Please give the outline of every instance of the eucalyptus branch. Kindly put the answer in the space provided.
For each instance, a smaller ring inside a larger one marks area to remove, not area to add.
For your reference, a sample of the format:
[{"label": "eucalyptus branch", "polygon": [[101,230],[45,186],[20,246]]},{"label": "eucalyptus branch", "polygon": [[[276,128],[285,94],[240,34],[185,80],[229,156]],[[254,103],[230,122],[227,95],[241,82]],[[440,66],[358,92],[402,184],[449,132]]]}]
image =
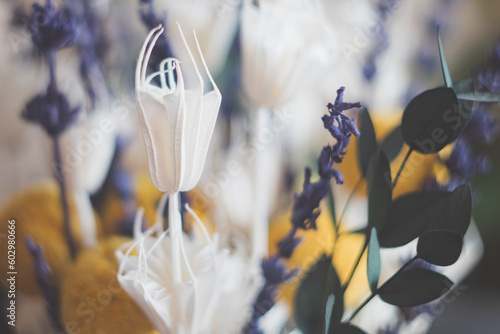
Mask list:
[{"label": "eucalyptus branch", "polygon": [[390,281],[404,270],[419,258],[417,255],[414,257],[405,264],[393,275],[383,284],[375,290],[372,293],[361,305],[356,308],[356,309],[345,323],[347,323],[351,322],[356,315],[360,312],[362,308],[366,306],[375,296],[379,294],[380,290]]},{"label": "eucalyptus branch", "polygon": [[403,169],[407,162],[410,156],[413,151],[413,148],[410,148],[401,164],[394,180],[392,184],[392,188],[394,189],[398,181]]}]

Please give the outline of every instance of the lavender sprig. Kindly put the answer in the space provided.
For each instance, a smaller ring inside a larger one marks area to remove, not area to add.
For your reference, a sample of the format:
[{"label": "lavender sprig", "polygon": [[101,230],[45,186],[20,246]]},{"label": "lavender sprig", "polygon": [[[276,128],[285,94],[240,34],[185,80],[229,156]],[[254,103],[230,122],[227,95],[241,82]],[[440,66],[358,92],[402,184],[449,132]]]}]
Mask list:
[{"label": "lavender sprig", "polygon": [[39,124],[53,140],[55,175],[59,185],[61,205],[63,213],[63,220],[64,232],[72,260],[76,255],[76,247],[73,237],[70,220],[69,208],[64,179],[60,149],[59,137],[76,119],[78,108],[71,108],[64,94],[59,92],[55,75],[55,60],[56,52],[61,48],[74,44],[77,32],[71,11],[66,8],[56,11],[52,0],[47,0],[46,6],[34,5],[30,23],[32,38],[35,45],[46,57],[48,64],[50,77],[47,92],[36,96],[28,102],[22,115],[25,120]]},{"label": "lavender sprig", "polygon": [[58,290],[52,282],[52,271],[45,257],[43,246],[35,243],[31,236],[26,237],[26,245],[33,259],[34,270],[36,278],[47,305],[47,309],[53,323],[57,328],[62,330],[62,327],[59,321],[58,314],[59,309],[58,296]]},{"label": "lavender sprig", "polygon": [[386,27],[389,16],[399,4],[399,0],[379,0],[377,4],[377,12],[379,27],[377,34],[374,37],[375,41],[371,50],[369,51],[362,69],[363,75],[368,82],[371,82],[377,73],[377,65],[376,67],[377,58],[389,47],[389,37],[386,30]]},{"label": "lavender sprig", "polygon": [[337,141],[334,145],[325,146],[320,154],[318,161],[318,173],[321,177],[317,182],[311,183],[311,169],[306,167],[302,192],[294,196],[294,201],[291,220],[292,228],[289,233],[278,242],[278,253],[262,261],[262,268],[266,281],[257,299],[252,317],[245,329],[245,333],[258,334],[262,333],[258,328],[258,321],[275,303],[274,295],[277,287],[298,273],[297,269],[287,273],[282,260],[289,259],[302,238],[296,236],[297,230],[304,230],[317,229],[316,221],[321,212],[319,208],[321,200],[327,196],[330,190],[330,178],[335,178],[337,184],[342,184],[342,176],[339,171],[333,168],[334,163],[341,163],[349,144],[351,135],[359,136],[360,134],[355,124],[355,119],[345,116],[342,112],[355,108],[361,108],[360,102],[353,103],[343,102],[345,87],[340,87],[337,91],[337,96],[334,103],[327,104],[329,114],[322,116],[323,125]]}]

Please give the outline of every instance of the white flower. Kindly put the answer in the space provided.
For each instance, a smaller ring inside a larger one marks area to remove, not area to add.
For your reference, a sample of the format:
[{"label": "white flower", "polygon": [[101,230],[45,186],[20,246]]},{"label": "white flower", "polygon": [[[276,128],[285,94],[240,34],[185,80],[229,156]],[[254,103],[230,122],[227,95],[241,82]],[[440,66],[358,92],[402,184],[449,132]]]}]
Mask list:
[{"label": "white flower", "polygon": [[[140,232],[143,210],[139,211],[137,217],[134,241],[126,244],[116,253],[120,265],[118,279],[121,285],[137,302],[162,334],[202,334],[239,333],[247,322],[253,310],[253,304],[264,280],[258,269],[251,265],[245,254],[237,251],[232,253],[227,249],[220,248],[218,235],[210,236],[192,210],[186,207],[199,225],[199,229],[194,228],[191,236],[183,234],[177,250],[182,256],[181,279],[178,283],[175,277],[173,259],[176,255],[172,254],[171,236],[168,231],[161,232],[161,226],[157,225],[143,233]],[[173,210],[170,203],[169,210]]]},{"label": "white flower", "polygon": [[[159,26],[150,32],[142,48],[136,67],[136,96],[138,107],[139,118],[146,146],[151,176],[154,184],[160,190],[171,194],[180,191],[187,191],[192,189],[200,178],[221,102],[221,95],[207,68],[199,47],[198,51],[207,75],[213,87],[212,91],[205,93],[204,81],[196,62],[185,41],[186,50],[189,54],[191,62],[181,64],[177,59],[171,58],[166,59],[161,62],[159,71],[146,76],[148,62],[155,44],[164,29]],[[189,89],[185,87],[182,70],[183,66],[189,68],[196,73],[198,80],[195,86]],[[161,83],[159,87],[153,84],[152,80],[158,76]],[[179,25],[179,34],[185,40]]]},{"label": "white flower", "polygon": [[[217,75],[222,69],[225,64],[230,48],[235,36],[238,24],[240,0],[219,0],[214,2],[213,0],[165,0],[158,2],[158,7],[164,10],[168,13],[167,22],[167,33],[176,29],[176,22],[179,22],[187,31],[195,30],[205,59],[208,67],[213,75]],[[182,60],[189,59],[189,55],[185,51],[184,41],[174,34],[168,37],[176,57]],[[191,48],[196,46],[194,40],[188,40],[188,44]]]},{"label": "white flower", "polygon": [[243,88],[254,104],[269,108],[273,108],[289,100],[293,95],[298,93],[300,88],[307,87],[316,77],[321,71],[328,58],[328,54],[325,47],[326,31],[318,18],[312,11],[311,4],[305,1],[285,0],[272,1],[260,1],[259,7],[255,6],[252,1],[246,1],[243,6],[241,29],[242,57],[242,74]]}]

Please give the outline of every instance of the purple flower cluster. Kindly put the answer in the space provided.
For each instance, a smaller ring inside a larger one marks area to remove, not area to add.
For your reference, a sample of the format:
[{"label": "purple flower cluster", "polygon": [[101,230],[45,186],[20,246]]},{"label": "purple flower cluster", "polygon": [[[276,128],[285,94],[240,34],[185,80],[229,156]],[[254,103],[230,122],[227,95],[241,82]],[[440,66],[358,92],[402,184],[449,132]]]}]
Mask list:
[{"label": "purple flower cluster", "polygon": [[341,87],[337,92],[337,96],[334,103],[327,104],[329,114],[322,116],[323,125],[337,141],[333,146],[324,146],[318,161],[318,171],[320,178],[317,182],[311,183],[311,169],[306,167],[302,192],[295,195],[291,218],[292,228],[288,234],[278,242],[278,251],[276,255],[262,261],[262,268],[266,281],[257,299],[252,317],[243,333],[257,334],[262,333],[258,328],[258,319],[268,311],[275,303],[274,295],[278,286],[295,275],[297,271],[286,272],[286,268],[281,259],[289,259],[293,254],[294,250],[301,241],[301,237],[296,237],[296,233],[299,229],[304,230],[317,229],[316,221],[320,214],[319,206],[322,199],[326,197],[330,190],[330,181],[333,176],[338,184],[342,184],[342,176],[337,170],[333,169],[333,163],[341,163],[349,144],[351,135],[359,136],[360,134],[355,124],[355,118],[351,119],[343,114],[344,111],[361,107],[360,103],[350,103],[342,101],[345,87]]},{"label": "purple flower cluster", "polygon": [[344,102],[343,98],[345,87],[340,87],[337,91],[337,96],[335,102],[327,105],[329,114],[322,117],[324,126],[337,141],[333,146],[327,146],[323,148],[318,161],[319,167],[319,173],[322,179],[330,180],[333,176],[338,184],[343,183],[341,174],[332,168],[334,163],[341,163],[346,152],[346,149],[350,142],[351,135],[358,137],[360,134],[355,124],[355,118],[350,119],[342,112],[355,108],[361,108],[360,102],[352,103]]},{"label": "purple flower cluster", "polygon": [[28,102],[22,115],[25,120],[39,124],[45,130],[49,136],[55,138],[67,129],[76,119],[77,113],[79,108],[71,108],[67,99],[62,93],[58,91],[55,74],[55,53],[61,48],[75,44],[77,33],[76,19],[71,10],[66,7],[60,10],[56,10],[52,0],[47,0],[45,7],[34,3],[30,23],[32,40],[35,45],[46,57],[49,67],[50,80],[46,94],[40,94],[36,96]]},{"label": "purple flower cluster", "polygon": [[68,7],[61,10],[56,10],[51,0],[48,0],[44,7],[38,4],[33,4],[33,10],[30,21],[30,27],[33,43],[42,51],[46,51],[55,50],[69,46],[74,45],[77,34],[77,27],[75,17]]},{"label": "purple flower cluster", "polygon": [[377,71],[376,60],[389,46],[389,38],[386,30],[386,26],[389,16],[399,4],[399,0],[380,0],[377,4],[376,12],[377,12],[379,28],[377,34],[373,38],[375,41],[372,49],[368,52],[362,70],[363,75],[367,81],[372,81]]},{"label": "purple flower cluster", "polygon": [[480,92],[500,92],[500,40],[490,52],[488,59],[485,65],[478,70],[475,76],[475,89]]},{"label": "purple flower cluster", "polygon": [[66,130],[67,127],[74,122],[77,116],[79,108],[71,108],[65,96],[60,93],[54,92],[49,89],[46,94],[41,94],[36,96],[31,100],[27,104],[24,111],[22,113],[22,117],[27,121],[39,124],[51,137],[56,137]]}]

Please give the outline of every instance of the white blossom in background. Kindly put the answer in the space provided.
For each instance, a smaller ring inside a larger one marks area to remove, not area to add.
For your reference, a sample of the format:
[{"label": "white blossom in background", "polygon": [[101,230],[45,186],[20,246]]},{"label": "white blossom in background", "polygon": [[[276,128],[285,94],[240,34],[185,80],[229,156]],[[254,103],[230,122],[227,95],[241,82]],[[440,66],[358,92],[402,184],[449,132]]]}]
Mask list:
[{"label": "white blossom in background", "polygon": [[328,36],[325,28],[316,12],[312,1],[288,0],[278,0],[274,1],[260,1],[258,7],[251,1],[245,1],[243,6],[241,22],[242,72],[243,88],[246,94],[256,106],[272,109],[286,102],[295,95],[300,93],[301,89],[310,87],[322,72],[329,59],[329,54],[327,50]]},{"label": "white blossom in background", "polygon": [[245,253],[233,252],[221,246],[217,234],[209,235],[198,217],[188,207],[188,210],[198,224],[189,237],[183,233],[179,251],[182,255],[182,273],[180,282],[176,282],[173,271],[171,247],[171,239],[168,231],[161,232],[158,224],[143,233],[140,231],[143,210],[139,211],[136,220],[134,240],[122,246],[115,254],[120,264],[118,279],[122,287],[131,295],[162,334],[200,334],[239,333],[246,324],[253,310],[253,304],[262,285],[263,280],[258,267],[252,266]]},{"label": "white blossom in background", "polygon": [[[164,30],[162,27],[157,27],[150,32],[142,48],[136,67],[136,96],[140,123],[146,146],[149,163],[150,172],[153,182],[158,189],[171,194],[181,191],[191,190],[197,183],[201,176],[209,145],[221,103],[221,95],[207,68],[198,46],[198,51],[205,71],[214,89],[205,94],[204,79],[178,25],[178,31],[184,42],[185,49],[191,57],[190,61],[181,64],[177,59],[169,58],[162,61],[159,72],[146,76],[147,66],[155,43]],[[196,74],[198,81],[191,87],[185,87],[183,68],[188,68]],[[151,82],[158,75],[162,84],[158,87]],[[177,83],[174,79],[174,72],[177,76]]]},{"label": "white blossom in background", "polygon": [[[187,31],[196,30],[200,47],[210,72],[214,75],[218,74],[224,66],[233,41],[235,36],[238,24],[240,0],[160,0],[162,1],[155,1],[160,13],[165,10],[167,18],[167,34],[175,55],[182,61],[187,61],[191,56],[186,52],[185,41],[176,34],[169,33],[177,30],[176,21]],[[192,49],[196,48],[196,40],[188,38],[188,46]],[[189,79],[192,73],[190,71]]]}]

